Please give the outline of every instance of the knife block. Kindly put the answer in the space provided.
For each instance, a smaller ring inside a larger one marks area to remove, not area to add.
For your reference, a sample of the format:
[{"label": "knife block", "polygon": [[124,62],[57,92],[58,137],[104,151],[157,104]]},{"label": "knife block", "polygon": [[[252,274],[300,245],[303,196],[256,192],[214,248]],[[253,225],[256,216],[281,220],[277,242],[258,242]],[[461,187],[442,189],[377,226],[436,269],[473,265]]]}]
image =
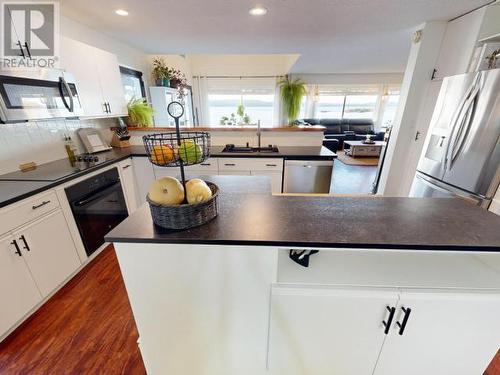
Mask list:
[{"label": "knife block", "polygon": [[111,141],[111,146],[118,148],[126,148],[131,146],[129,140],[121,140],[119,136],[116,134],[114,134]]}]

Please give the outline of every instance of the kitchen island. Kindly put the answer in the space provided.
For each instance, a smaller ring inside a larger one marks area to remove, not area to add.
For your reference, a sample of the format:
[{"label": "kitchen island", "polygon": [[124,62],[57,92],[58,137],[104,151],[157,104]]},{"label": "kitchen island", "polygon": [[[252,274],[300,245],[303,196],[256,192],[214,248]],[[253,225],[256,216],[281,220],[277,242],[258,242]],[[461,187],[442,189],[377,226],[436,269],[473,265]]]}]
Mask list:
[{"label": "kitchen island", "polygon": [[211,176],[204,178],[218,184],[221,190],[219,216],[204,226],[183,231],[168,231],[154,227],[147,205],[140,208],[106,237],[114,243],[140,336],[139,345],[148,373],[153,374],[396,374],[479,374],[484,370],[500,346],[500,217],[455,199],[297,197],[271,196],[269,182],[262,177]]}]

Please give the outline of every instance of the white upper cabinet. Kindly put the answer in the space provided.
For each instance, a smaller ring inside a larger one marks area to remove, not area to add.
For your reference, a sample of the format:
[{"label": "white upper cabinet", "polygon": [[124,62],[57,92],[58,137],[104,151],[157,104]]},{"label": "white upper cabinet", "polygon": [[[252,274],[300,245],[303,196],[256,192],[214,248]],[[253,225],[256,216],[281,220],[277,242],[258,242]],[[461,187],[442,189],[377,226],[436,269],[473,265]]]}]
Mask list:
[{"label": "white upper cabinet", "polygon": [[449,22],[448,22],[445,34],[442,43],[437,63],[435,68],[436,72],[433,78],[440,79],[449,76],[466,73],[472,56],[475,49],[484,15],[486,9],[482,8]]},{"label": "white upper cabinet", "polygon": [[[383,346],[374,375],[393,375],[448,374],[459,375],[482,374],[499,348],[500,326],[499,312],[500,308],[500,294],[477,291],[469,292],[463,291],[403,290],[391,330]],[[407,316],[406,323],[403,327],[405,314]]]},{"label": "white upper cabinet", "polygon": [[500,3],[496,3],[498,4],[493,4],[487,7],[484,18],[479,35],[479,41],[488,41],[494,39],[494,42],[500,42]]},{"label": "white upper cabinet", "polygon": [[6,332],[20,319],[42,300],[41,296],[31,275],[29,270],[24,261],[19,243],[14,241],[13,237],[9,235],[0,239],[0,298],[2,305],[0,316],[0,337]]},{"label": "white upper cabinet", "polygon": [[110,53],[69,38],[61,37],[61,59],[60,64],[61,68],[75,76],[79,93],[81,103],[84,111],[85,117],[110,117],[123,116],[127,115],[126,102],[121,81],[118,61],[116,56]]}]

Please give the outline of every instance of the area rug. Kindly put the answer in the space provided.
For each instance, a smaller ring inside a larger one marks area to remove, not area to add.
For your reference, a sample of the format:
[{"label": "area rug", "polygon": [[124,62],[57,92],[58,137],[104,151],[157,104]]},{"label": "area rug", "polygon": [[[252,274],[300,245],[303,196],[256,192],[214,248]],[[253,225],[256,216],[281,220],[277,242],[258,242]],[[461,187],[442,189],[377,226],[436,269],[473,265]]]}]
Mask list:
[{"label": "area rug", "polygon": [[366,166],[377,166],[379,161],[379,157],[357,157],[355,158],[347,155],[342,151],[341,150],[338,154],[338,159],[342,162],[347,165]]}]

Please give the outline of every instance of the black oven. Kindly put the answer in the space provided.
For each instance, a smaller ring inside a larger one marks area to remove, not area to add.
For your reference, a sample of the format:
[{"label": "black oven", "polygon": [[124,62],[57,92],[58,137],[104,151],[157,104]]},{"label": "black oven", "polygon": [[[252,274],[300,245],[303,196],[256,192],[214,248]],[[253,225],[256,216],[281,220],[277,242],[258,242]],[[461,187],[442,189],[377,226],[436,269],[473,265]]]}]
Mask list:
[{"label": "black oven", "polygon": [[117,169],[114,168],[94,176],[78,183],[65,189],[67,198],[69,202],[87,254],[89,256],[99,248],[104,242],[104,236],[128,216],[128,212]]}]

